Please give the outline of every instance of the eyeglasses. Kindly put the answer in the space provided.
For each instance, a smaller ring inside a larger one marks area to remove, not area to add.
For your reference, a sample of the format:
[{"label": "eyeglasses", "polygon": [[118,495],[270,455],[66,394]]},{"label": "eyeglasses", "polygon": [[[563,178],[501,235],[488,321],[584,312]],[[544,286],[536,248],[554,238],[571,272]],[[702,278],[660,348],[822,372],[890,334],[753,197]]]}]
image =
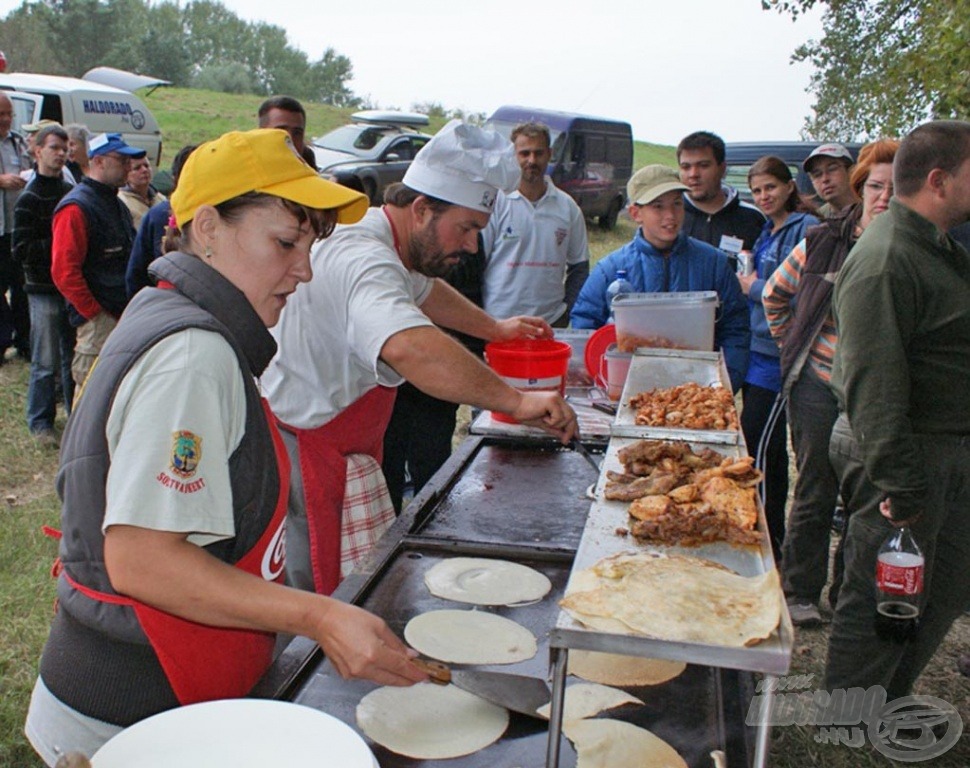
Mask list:
[{"label": "eyeglasses", "polygon": [[809,172],[810,179],[818,179],[827,175],[833,175],[846,168],[844,164],[838,162],[834,162],[822,167],[815,168]]},{"label": "eyeglasses", "polygon": [[879,182],[868,181],[863,184],[865,190],[877,198],[888,192],[890,198],[893,194],[894,189],[892,184],[887,184]]}]

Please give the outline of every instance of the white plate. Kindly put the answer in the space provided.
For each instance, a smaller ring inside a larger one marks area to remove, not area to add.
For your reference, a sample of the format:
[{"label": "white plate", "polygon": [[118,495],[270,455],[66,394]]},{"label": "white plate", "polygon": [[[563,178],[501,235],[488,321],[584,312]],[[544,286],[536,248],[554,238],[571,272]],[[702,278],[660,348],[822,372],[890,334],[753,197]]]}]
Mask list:
[{"label": "white plate", "polygon": [[378,764],[363,738],[349,726],[338,719],[318,710],[287,702],[251,699],[235,699],[209,702],[182,707],[164,712],[137,723],[118,734],[98,750],[92,761],[94,768],[213,768],[265,768],[276,765],[280,766],[360,768],[378,768]]}]

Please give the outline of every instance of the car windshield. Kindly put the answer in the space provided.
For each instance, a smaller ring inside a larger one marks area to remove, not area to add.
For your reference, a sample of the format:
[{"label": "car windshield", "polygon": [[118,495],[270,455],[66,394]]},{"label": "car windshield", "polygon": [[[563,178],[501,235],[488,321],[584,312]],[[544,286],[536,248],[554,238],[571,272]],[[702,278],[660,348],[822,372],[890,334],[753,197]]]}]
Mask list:
[{"label": "car windshield", "polygon": [[352,154],[359,154],[373,149],[385,135],[388,129],[384,127],[379,127],[355,125],[348,125],[336,129],[314,140],[314,144],[319,147]]}]

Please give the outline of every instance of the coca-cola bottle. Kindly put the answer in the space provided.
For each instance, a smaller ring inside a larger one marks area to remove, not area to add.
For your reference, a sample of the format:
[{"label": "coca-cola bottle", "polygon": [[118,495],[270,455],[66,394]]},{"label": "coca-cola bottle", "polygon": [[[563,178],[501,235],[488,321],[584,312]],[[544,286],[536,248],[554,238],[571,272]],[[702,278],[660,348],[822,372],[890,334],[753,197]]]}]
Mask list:
[{"label": "coca-cola bottle", "polygon": [[878,553],[876,571],[877,608],[875,630],[880,637],[902,643],[917,633],[923,584],[924,558],[908,527],[900,527],[892,532],[882,544]]}]

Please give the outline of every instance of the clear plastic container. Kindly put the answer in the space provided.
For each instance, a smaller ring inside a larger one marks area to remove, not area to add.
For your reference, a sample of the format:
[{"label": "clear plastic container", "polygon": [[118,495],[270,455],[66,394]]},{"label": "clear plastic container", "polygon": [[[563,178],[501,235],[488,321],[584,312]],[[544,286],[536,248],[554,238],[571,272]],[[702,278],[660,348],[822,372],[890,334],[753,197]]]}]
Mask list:
[{"label": "clear plastic container", "polygon": [[606,389],[609,400],[616,401],[620,399],[630,366],[633,355],[619,351],[616,344],[612,344],[601,359],[600,364],[600,373],[596,383]]},{"label": "clear plastic container", "polygon": [[714,344],[714,325],[718,299],[715,291],[700,291],[676,293],[635,293],[618,295],[612,304],[615,315],[618,348],[622,352],[633,352],[639,347],[712,351]]}]

